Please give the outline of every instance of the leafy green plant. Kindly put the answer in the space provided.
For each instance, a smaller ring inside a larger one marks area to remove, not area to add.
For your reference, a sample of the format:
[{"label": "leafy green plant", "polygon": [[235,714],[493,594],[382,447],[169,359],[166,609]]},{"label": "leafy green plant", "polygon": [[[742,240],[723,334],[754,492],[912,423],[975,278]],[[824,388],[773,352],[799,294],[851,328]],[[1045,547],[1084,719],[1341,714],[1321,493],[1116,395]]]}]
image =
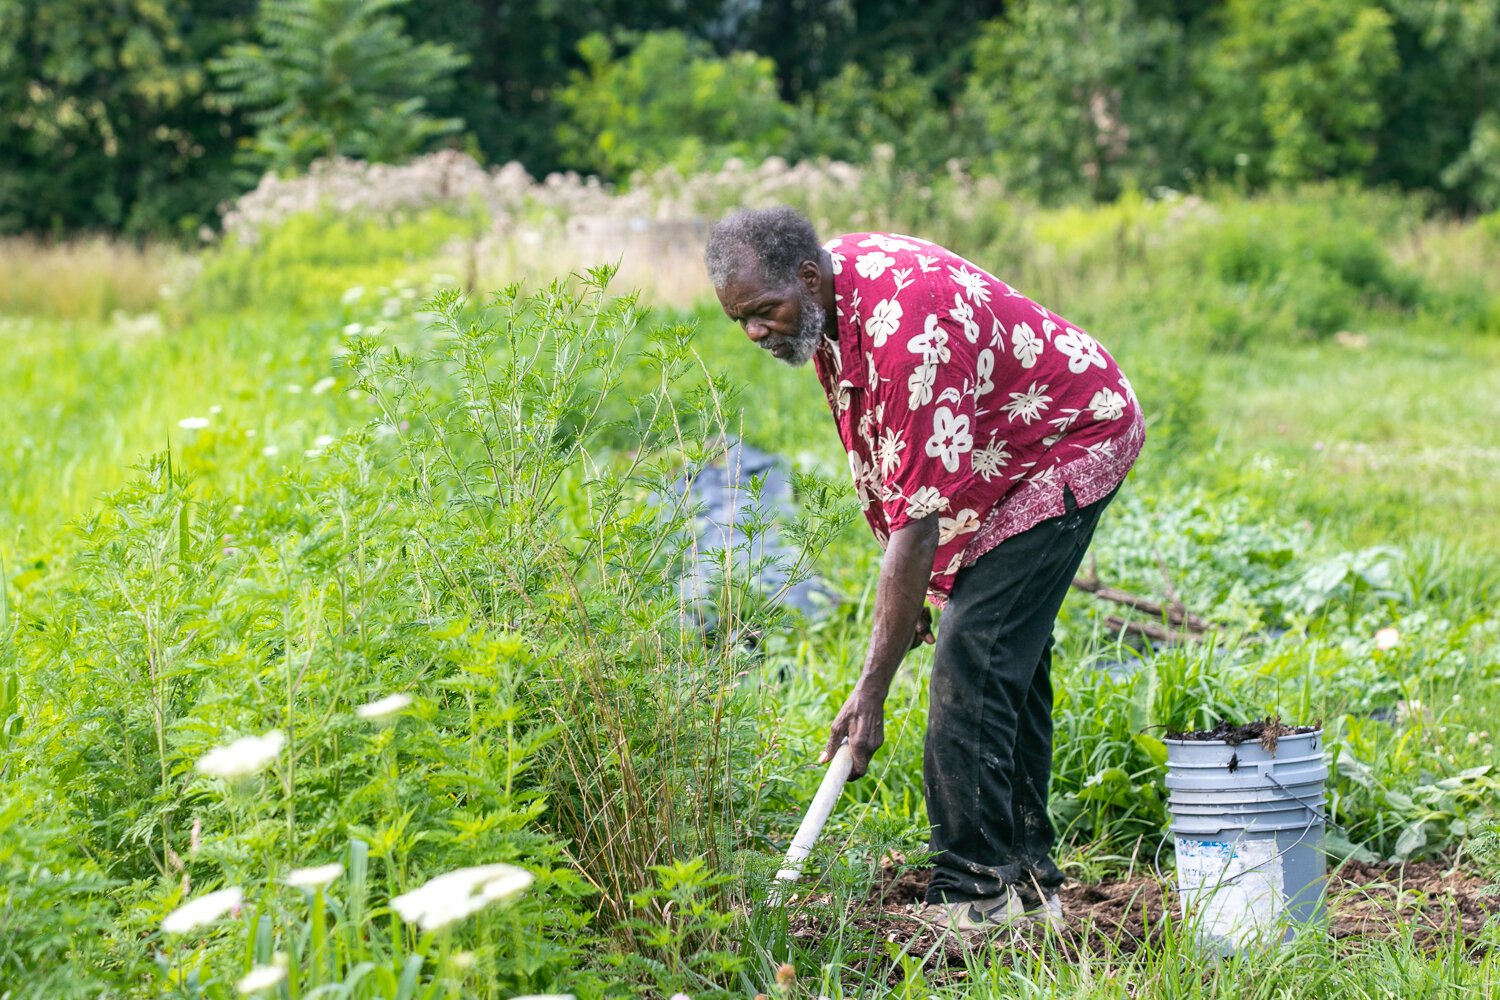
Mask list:
[{"label": "leafy green plant", "polygon": [[219,85],[217,100],[227,108],[242,109],[256,130],[250,153],[255,162],[281,170],[303,168],[319,157],[352,156],[388,162],[415,153],[437,138],[462,128],[460,120],[436,118],[425,112],[427,101],[452,86],[452,75],[466,63],[450,46],[428,42],[411,43],[396,12],[409,0],[267,0],[256,7],[257,43],[234,43],[208,65]]},{"label": "leafy green plant", "polygon": [[[610,179],[627,179],[632,171],[671,164],[683,170],[717,166],[730,156],[752,156],[778,147],[786,137],[790,111],[778,98],[772,62],[748,52],[718,58],[706,44],[679,31],[661,31],[620,36],[615,42],[599,34],[588,35],[578,46],[587,70],[576,72],[557,96],[568,117],[558,130],[559,145],[576,162]],[[617,56],[617,44],[628,51]]]}]

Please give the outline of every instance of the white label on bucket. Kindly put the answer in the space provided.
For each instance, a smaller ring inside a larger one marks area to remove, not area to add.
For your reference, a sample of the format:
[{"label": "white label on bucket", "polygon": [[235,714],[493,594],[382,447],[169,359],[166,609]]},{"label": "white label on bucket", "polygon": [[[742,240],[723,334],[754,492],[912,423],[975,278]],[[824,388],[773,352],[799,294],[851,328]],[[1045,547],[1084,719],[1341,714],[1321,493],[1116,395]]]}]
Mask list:
[{"label": "white label on bucket", "polygon": [[1178,836],[1176,842],[1179,893],[1184,919],[1196,923],[1199,934],[1218,944],[1237,949],[1252,940],[1275,929],[1284,906],[1283,865],[1274,839],[1205,840]]}]

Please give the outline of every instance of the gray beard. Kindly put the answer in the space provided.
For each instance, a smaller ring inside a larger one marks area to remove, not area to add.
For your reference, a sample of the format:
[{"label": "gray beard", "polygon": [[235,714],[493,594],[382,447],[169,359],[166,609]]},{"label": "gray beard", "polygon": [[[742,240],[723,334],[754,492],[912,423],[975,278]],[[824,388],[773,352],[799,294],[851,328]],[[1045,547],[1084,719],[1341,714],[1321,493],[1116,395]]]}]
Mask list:
[{"label": "gray beard", "polygon": [[789,357],[776,359],[789,366],[796,367],[808,364],[822,342],[827,316],[826,311],[805,286],[800,289],[800,316],[797,330],[782,342],[790,345]]}]

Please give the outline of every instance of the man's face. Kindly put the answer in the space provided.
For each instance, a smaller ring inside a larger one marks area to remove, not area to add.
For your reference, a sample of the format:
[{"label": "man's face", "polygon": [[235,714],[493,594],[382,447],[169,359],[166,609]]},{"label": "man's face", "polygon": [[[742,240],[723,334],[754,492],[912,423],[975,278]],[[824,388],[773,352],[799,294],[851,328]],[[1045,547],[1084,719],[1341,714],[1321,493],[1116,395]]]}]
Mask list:
[{"label": "man's face", "polygon": [[717,292],[722,307],[729,318],[739,323],[749,339],[784,363],[794,367],[806,364],[812,357],[822,340],[827,317],[826,310],[802,281],[795,280],[784,288],[768,287],[755,268],[747,267],[736,272]]}]

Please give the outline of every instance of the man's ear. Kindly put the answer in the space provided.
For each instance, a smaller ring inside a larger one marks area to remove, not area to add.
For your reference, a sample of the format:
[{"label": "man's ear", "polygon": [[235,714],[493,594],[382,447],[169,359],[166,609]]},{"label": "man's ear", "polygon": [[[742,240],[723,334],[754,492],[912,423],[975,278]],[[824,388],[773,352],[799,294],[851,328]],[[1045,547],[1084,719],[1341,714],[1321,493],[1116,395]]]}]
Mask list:
[{"label": "man's ear", "polygon": [[799,265],[798,276],[810,293],[816,295],[820,292],[822,281],[821,269],[816,261],[806,260]]}]

